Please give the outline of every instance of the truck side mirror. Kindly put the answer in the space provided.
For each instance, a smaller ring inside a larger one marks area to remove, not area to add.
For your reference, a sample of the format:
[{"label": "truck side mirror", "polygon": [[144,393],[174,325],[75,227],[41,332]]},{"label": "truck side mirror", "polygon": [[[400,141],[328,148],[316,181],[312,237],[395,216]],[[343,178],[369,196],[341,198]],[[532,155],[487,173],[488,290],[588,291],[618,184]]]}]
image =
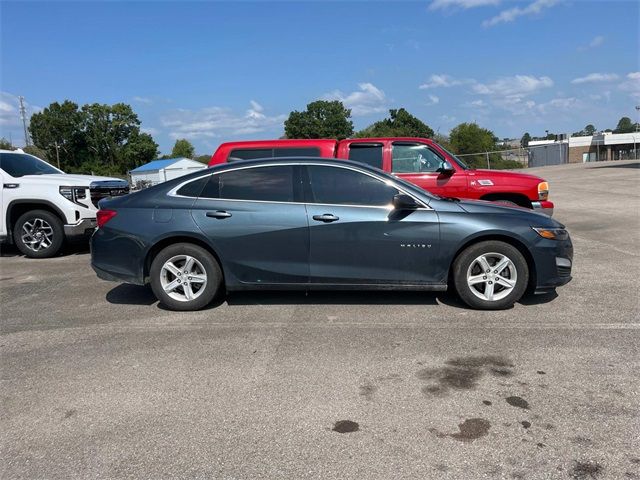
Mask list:
[{"label": "truck side mirror", "polygon": [[456,171],[455,170],[451,164],[447,161],[443,161],[441,165],[437,170],[437,172],[447,176],[454,175],[452,174]]},{"label": "truck side mirror", "polygon": [[404,194],[396,194],[393,198],[393,203],[394,209],[399,210],[413,210],[418,208],[419,206],[415,200],[411,196]]}]

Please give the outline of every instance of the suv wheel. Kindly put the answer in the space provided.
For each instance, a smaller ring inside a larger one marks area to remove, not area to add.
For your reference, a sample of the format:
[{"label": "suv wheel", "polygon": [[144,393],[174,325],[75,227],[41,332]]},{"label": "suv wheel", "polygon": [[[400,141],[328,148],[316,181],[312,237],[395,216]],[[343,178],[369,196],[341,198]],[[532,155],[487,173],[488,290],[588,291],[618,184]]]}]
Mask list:
[{"label": "suv wheel", "polygon": [[525,291],[529,280],[529,273],[527,263],[522,254],[514,246],[498,241],[485,241],[471,246],[462,252],[454,262],[453,275],[456,291],[464,302],[473,308],[491,310],[496,310],[510,308],[521,298]]},{"label": "suv wheel", "polygon": [[34,210],[25,213],[19,217],[13,228],[13,236],[14,242],[19,251],[25,255],[32,258],[46,258],[51,257],[58,253],[63,244],[64,236],[63,224],[57,216],[45,210]]},{"label": "suv wheel", "polygon": [[185,311],[199,310],[207,306],[214,299],[221,289],[223,282],[222,272],[215,258],[206,250],[199,246],[187,243],[179,243],[165,248],[154,258],[150,270],[150,281],[153,292],[160,302],[172,310]]}]

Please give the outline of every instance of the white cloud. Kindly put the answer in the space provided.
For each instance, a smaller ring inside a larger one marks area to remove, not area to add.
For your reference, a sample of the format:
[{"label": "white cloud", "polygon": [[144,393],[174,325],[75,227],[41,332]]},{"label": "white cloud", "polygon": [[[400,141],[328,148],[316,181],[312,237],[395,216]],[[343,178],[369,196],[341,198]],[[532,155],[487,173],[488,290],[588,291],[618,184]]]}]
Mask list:
[{"label": "white cloud", "polygon": [[439,117],[442,122],[446,124],[453,124],[458,119],[454,116],[450,116],[445,114]]},{"label": "white cloud", "polygon": [[161,131],[159,129],[152,127],[144,127],[140,128],[140,130],[142,133],[146,133],[153,136],[158,134]]},{"label": "white cloud", "polygon": [[500,0],[434,0],[430,3],[429,8],[431,10],[445,10],[453,8],[461,8],[466,9],[479,7],[486,6],[492,6],[500,4]]},{"label": "white cloud", "polygon": [[552,7],[560,1],[558,0],[536,0],[523,8],[519,7],[514,7],[503,11],[490,19],[486,20],[481,24],[485,27],[491,27],[501,23],[506,23],[515,21],[519,17],[539,14],[543,9]]},{"label": "white cloud", "polygon": [[626,75],[626,80],[618,86],[621,90],[626,91],[635,101],[640,101],[640,71],[638,72],[632,72]]},{"label": "white cloud", "polygon": [[571,83],[574,84],[594,83],[599,82],[608,82],[616,80],[620,77],[616,74],[612,73],[592,73],[583,77],[579,77],[572,80]]},{"label": "white cloud", "polygon": [[448,75],[444,74],[432,74],[426,83],[419,85],[419,89],[444,88],[448,88],[474,82],[473,80],[469,79],[456,79]]},{"label": "white cloud", "polygon": [[361,116],[386,111],[388,105],[388,101],[384,92],[370,83],[358,83],[359,90],[346,94],[338,90],[328,93],[322,97],[326,100],[338,100],[342,102],[344,106],[350,109],[353,116]]},{"label": "white cloud", "polygon": [[533,93],[539,90],[553,86],[553,82],[550,78],[545,76],[537,77],[529,75],[516,75],[511,77],[502,77],[491,83],[485,84],[479,83],[473,84],[473,90],[479,94],[500,96],[503,97],[522,97]]},{"label": "white cloud", "polygon": [[152,99],[148,98],[149,97],[134,96],[132,99],[134,102],[142,104],[149,105],[153,103]]},{"label": "white cloud", "polygon": [[601,35],[597,35],[599,36],[594,37],[589,44],[589,47],[594,48],[595,48],[602,45],[604,43],[605,37]]},{"label": "white cloud", "polygon": [[430,94],[429,96],[428,94],[428,99],[425,103],[426,106],[430,106],[438,104],[440,100],[438,96]]},{"label": "white cloud", "polygon": [[280,115],[270,116],[264,113],[264,108],[258,103],[252,100],[249,109],[242,115],[235,113],[230,109],[216,106],[195,110],[179,109],[169,112],[161,117],[162,125],[170,130],[169,134],[170,138],[185,138],[190,139],[218,137],[224,135],[239,135],[257,133],[273,128],[280,128],[287,115]]}]

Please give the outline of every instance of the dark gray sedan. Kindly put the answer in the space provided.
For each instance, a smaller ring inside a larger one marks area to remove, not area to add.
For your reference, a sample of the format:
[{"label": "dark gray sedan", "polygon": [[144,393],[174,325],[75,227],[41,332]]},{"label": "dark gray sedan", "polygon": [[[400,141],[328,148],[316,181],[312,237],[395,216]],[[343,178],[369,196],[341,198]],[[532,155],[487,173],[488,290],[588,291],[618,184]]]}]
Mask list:
[{"label": "dark gray sedan", "polygon": [[92,238],[92,266],[100,278],[151,286],[159,301],[173,310],[201,310],[226,291],[249,289],[390,289],[440,291],[452,286],[466,304],[478,309],[504,309],[512,306],[527,290],[543,292],[570,282],[573,251],[571,241],[563,225],[546,216],[516,207],[499,206],[494,203],[441,198],[370,166],[343,160],[297,158],[273,159],[230,163],[182,177],[124,197],[101,201],[97,229]]}]

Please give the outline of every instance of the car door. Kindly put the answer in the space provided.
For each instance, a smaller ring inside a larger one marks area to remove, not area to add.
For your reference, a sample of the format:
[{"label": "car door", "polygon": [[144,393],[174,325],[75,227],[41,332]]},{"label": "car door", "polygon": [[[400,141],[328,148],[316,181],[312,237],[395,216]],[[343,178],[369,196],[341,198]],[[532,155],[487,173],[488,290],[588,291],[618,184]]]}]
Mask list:
[{"label": "car door", "polygon": [[432,193],[446,197],[467,197],[467,180],[465,172],[456,168],[453,173],[442,173],[438,171],[445,161],[445,157],[434,149],[423,143],[403,141],[394,141],[391,147],[391,172],[395,175],[420,187]]},{"label": "car door", "polygon": [[298,167],[290,164],[242,167],[213,174],[192,208],[192,215],[196,223],[213,244],[223,263],[227,284],[271,284],[306,283],[309,275],[308,260],[309,233],[305,207],[301,201],[301,181]]},{"label": "car door", "polygon": [[435,269],[439,243],[439,225],[437,213],[428,207],[407,211],[395,211],[392,206],[393,196],[400,192],[396,187],[369,172],[339,165],[307,165],[303,178],[310,234],[309,269],[311,283],[342,284],[419,284],[440,282],[442,274]]}]

